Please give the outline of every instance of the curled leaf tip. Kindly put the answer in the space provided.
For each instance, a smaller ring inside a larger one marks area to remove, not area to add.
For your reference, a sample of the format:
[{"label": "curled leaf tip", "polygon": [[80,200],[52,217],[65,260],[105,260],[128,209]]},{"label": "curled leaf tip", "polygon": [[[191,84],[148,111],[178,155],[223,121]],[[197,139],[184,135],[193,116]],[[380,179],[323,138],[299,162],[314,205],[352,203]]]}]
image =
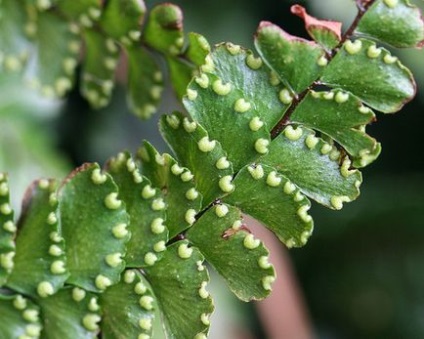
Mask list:
[{"label": "curled leaf tip", "polygon": [[309,15],[304,7],[300,5],[293,5],[291,8],[291,12],[304,20],[306,29],[311,36],[314,37],[313,30],[323,30],[332,32],[336,36],[338,40],[341,40],[341,32],[342,24],[341,22],[325,20],[320,20],[314,17]]},{"label": "curled leaf tip", "polygon": [[182,30],[183,26],[183,13],[180,7],[171,3],[164,3],[159,5],[155,8],[160,15],[157,17],[161,26],[166,29],[171,30]]}]

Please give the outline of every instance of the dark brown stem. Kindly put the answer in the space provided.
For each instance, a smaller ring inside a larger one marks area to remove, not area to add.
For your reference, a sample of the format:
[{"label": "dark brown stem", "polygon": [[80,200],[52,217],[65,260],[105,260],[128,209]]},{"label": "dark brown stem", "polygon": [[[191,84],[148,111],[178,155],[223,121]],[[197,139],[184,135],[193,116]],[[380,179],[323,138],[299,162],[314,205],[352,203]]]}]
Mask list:
[{"label": "dark brown stem", "polygon": [[[347,39],[353,36],[353,34],[357,27],[360,21],[369,8],[376,0],[356,0],[358,12],[354,20],[350,26],[343,35],[338,45],[329,52],[331,53],[326,53],[328,60],[329,63]],[[319,84],[319,78],[310,85],[310,86],[300,93],[294,97],[292,103],[283,116],[273,128],[271,131],[271,140],[275,139],[284,129],[290,122],[290,118],[299,104],[302,102],[308,93],[315,85]]]},{"label": "dark brown stem", "polygon": [[299,104],[301,102],[302,102],[309,90],[309,86],[308,88],[295,97],[294,97],[292,102],[290,106],[287,110],[282,118],[274,127],[271,132],[271,139],[275,139],[282,131],[285,127],[286,125],[290,123],[290,118],[292,114],[295,110]]},{"label": "dark brown stem", "polygon": [[337,47],[334,49],[336,50],[340,48],[346,40],[350,38],[353,34],[357,27],[364,14],[366,13],[369,8],[376,0],[356,0],[357,8],[358,8],[358,12],[354,20],[350,26],[347,30],[343,35],[341,40]]}]

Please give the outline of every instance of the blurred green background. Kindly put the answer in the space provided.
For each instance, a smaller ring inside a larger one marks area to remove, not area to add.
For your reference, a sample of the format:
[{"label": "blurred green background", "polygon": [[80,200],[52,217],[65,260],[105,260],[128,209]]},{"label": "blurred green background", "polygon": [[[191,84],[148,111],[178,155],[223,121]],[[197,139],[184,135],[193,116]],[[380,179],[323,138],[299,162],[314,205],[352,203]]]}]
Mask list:
[{"label": "blurred green background", "polygon": [[[329,211],[315,204],[312,211],[316,225],[314,235],[305,248],[289,251],[317,338],[424,338],[424,154],[423,150],[424,100],[424,50],[395,52],[415,74],[418,86],[418,96],[398,114],[378,117],[378,123],[369,127],[368,132],[382,143],[383,151],[379,159],[363,171],[364,179],[361,196],[357,201],[349,204],[340,212]],[[143,139],[149,139],[163,151],[166,147],[158,136],[156,124],[157,118],[147,122],[140,122],[126,110],[125,91],[117,87],[112,104],[106,109],[93,112],[75,89],[64,101],[49,101],[22,87],[20,79],[9,75],[0,75],[0,170],[9,172],[11,178],[13,202],[17,210],[25,188],[33,179],[41,177],[64,177],[71,168],[87,161],[103,162],[110,156],[123,149],[134,151]],[[203,0],[180,0],[174,2],[182,7],[185,17],[185,30],[198,32],[206,36],[212,44],[227,40],[252,48],[252,36],[260,20],[268,20],[280,25],[292,34],[306,36],[301,20],[291,15],[289,9],[294,2],[305,5],[310,13],[318,17],[343,21],[346,30],[355,12],[354,0],[312,0],[308,1],[260,0],[209,1]],[[217,302],[221,324],[213,325],[212,332],[216,338],[222,338],[226,322],[237,321],[251,328],[259,339],[263,335],[251,307],[237,303],[217,284],[221,297]],[[160,111],[166,114],[177,107],[169,89],[165,95]],[[145,1],[148,8],[162,1]],[[417,5],[424,9],[424,1],[416,1]]]}]

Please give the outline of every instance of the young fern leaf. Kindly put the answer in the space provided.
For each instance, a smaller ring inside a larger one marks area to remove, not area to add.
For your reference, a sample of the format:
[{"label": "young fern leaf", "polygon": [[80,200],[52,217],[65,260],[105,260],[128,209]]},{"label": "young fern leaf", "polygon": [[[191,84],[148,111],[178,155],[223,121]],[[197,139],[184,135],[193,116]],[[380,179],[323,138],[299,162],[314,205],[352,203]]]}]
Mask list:
[{"label": "young fern leaf", "polygon": [[187,238],[200,250],[207,260],[214,268],[226,281],[229,287],[238,298],[244,301],[256,300],[265,298],[270,292],[272,283],[275,279],[275,273],[273,267],[268,261],[268,251],[259,240],[254,238],[253,234],[248,232],[242,222],[240,210],[231,206],[229,206],[225,205],[216,205],[203,214],[193,227],[186,234]]},{"label": "young fern leaf", "polygon": [[8,278],[14,266],[15,246],[14,240],[16,236],[17,228],[13,220],[14,214],[10,204],[10,196],[8,179],[5,173],[0,172],[0,287],[4,285]]},{"label": "young fern leaf", "polygon": [[306,29],[308,33],[313,39],[315,41],[323,47],[324,47],[326,51],[330,51],[334,48],[340,43],[341,39],[341,32],[342,24],[336,21],[320,20],[315,18],[311,16],[306,12],[305,8],[299,5],[293,5],[291,8],[291,12],[296,15],[300,17],[304,20]]},{"label": "young fern leaf", "polygon": [[69,275],[66,265],[65,251],[63,238],[61,238],[61,229],[60,220],[58,214],[58,204],[56,194],[56,184],[45,179],[34,183],[27,191],[24,200],[21,218],[18,223],[18,232],[19,236],[16,240],[16,254],[14,260],[14,268],[7,282],[8,287],[21,293],[37,298],[39,297],[44,298],[55,293],[63,286]]},{"label": "young fern leaf", "polygon": [[[209,293],[206,288],[209,279],[209,275],[207,270],[203,263],[204,258],[196,247],[189,247],[188,241],[179,241],[169,246],[162,259],[154,265],[145,269],[147,279],[152,286],[157,299],[158,304],[163,317],[163,324],[167,338],[192,338],[201,339],[206,337],[210,324],[209,317],[213,310],[213,304]],[[154,301],[149,298],[149,302],[144,303],[146,308]]]},{"label": "young fern leaf", "polygon": [[141,175],[137,165],[129,154],[125,153],[120,153],[117,157],[110,160],[107,167],[108,172],[112,175],[113,179],[118,186],[120,197],[125,203],[127,213],[129,214],[130,220],[128,227],[118,228],[116,234],[128,232],[132,236],[126,246],[126,252],[125,259],[126,267],[142,267],[152,265],[160,259],[165,249],[165,245],[168,240],[168,230],[164,223],[166,219],[166,209],[161,191],[152,184],[149,179]]},{"label": "young fern leaf", "polygon": [[150,12],[144,29],[143,40],[145,43],[156,50],[161,52],[166,55],[175,56],[181,54],[183,50],[184,41],[183,26],[183,15],[181,9],[176,5],[169,3],[161,4],[154,7]]}]

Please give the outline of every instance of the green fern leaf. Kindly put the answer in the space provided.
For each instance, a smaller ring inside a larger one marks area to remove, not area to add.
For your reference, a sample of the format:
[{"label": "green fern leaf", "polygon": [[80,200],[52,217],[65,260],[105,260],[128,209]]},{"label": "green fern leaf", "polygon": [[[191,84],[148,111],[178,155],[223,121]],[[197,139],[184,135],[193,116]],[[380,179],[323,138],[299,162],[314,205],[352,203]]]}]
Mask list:
[{"label": "green fern leaf", "polygon": [[293,5],[291,8],[291,12],[296,15],[300,17],[304,20],[306,30],[313,39],[315,41],[319,44],[327,50],[325,51],[330,51],[334,48],[340,43],[341,39],[341,28],[342,24],[340,22],[324,20],[319,20],[309,15],[305,9],[305,8],[299,5]]},{"label": "green fern leaf", "polygon": [[15,0],[5,0],[0,3],[0,71],[21,71],[26,62],[30,48],[27,35],[24,28],[25,28],[28,20],[21,3]]},{"label": "green fern leaf", "polygon": [[407,0],[378,0],[373,3],[363,16],[355,32],[355,33],[380,40],[399,48],[422,46],[424,45],[424,24],[420,9],[413,5]]},{"label": "green fern leaf", "polygon": [[173,57],[167,56],[166,59],[168,66],[170,75],[170,79],[174,90],[180,100],[186,94],[187,86],[193,78],[193,74],[194,70],[193,65],[181,58],[177,57]]},{"label": "green fern leaf", "polygon": [[15,244],[14,240],[16,235],[17,228],[13,220],[14,214],[10,202],[10,197],[8,179],[5,173],[0,172],[0,244],[0,286],[4,285],[13,269],[15,252]]},{"label": "green fern leaf", "polygon": [[184,43],[183,24],[183,17],[181,9],[176,5],[169,3],[160,4],[151,9],[150,13],[145,26],[143,37],[143,41],[150,46],[166,55],[175,56],[182,53]]},{"label": "green fern leaf", "polygon": [[16,240],[16,255],[14,259],[15,264],[12,272],[7,282],[7,286],[17,291],[33,297],[46,297],[55,293],[63,286],[69,275],[66,265],[65,248],[64,250],[65,243],[61,238],[60,221],[57,212],[56,183],[42,180],[34,183],[27,191],[23,205],[22,216],[18,224],[18,236]]},{"label": "green fern leaf", "polygon": [[73,87],[74,77],[74,71],[76,66],[81,44],[79,35],[71,30],[69,24],[52,13],[46,12],[36,14],[36,19],[30,24],[34,26],[35,33],[31,37],[34,42],[36,52],[31,54],[25,76],[29,85],[38,90],[46,97],[63,96]]},{"label": "green fern leaf", "polygon": [[176,113],[174,114],[162,117],[160,124],[160,129],[165,139],[173,150],[181,164],[190,170],[185,171],[182,169],[175,171],[175,175],[180,175],[181,180],[191,180],[193,175],[196,183],[196,188],[203,196],[203,206],[206,206],[214,200],[231,191],[231,186],[225,185],[227,179],[231,178],[233,171],[232,165],[227,159],[226,154],[217,140],[210,139],[207,132],[196,121],[191,121],[186,117],[184,117],[180,114]]},{"label": "green fern leaf", "polygon": [[180,170],[182,169],[174,159],[170,155],[166,154],[160,155],[151,144],[144,142],[144,146],[139,153],[142,155],[143,165],[143,173],[147,176],[152,179],[153,184],[163,192],[167,207],[167,219],[166,223],[169,230],[169,236],[171,239],[184,231],[193,224],[195,215],[199,212],[202,205],[202,195],[196,189],[193,180],[184,181],[180,176]]},{"label": "green fern leaf", "polygon": [[99,24],[104,32],[110,37],[115,39],[127,46],[140,39],[141,33],[141,26],[146,10],[146,8],[143,0],[128,0],[124,1],[120,0],[108,0],[103,9]]},{"label": "green fern leaf", "polygon": [[365,103],[375,109],[385,113],[392,113],[401,109],[406,102],[410,101],[415,94],[416,88],[415,82],[409,70],[404,66],[384,48],[377,47],[374,42],[363,39],[358,39],[353,42],[348,39],[325,69],[321,79],[322,83],[331,87],[339,87],[354,94]]},{"label": "green fern leaf", "polygon": [[340,153],[331,145],[316,137],[314,132],[304,127],[299,127],[295,128],[290,125],[285,128],[283,133],[273,140],[269,148],[269,153],[260,159],[261,162],[274,168],[280,173],[285,176],[292,182],[298,186],[303,193],[320,203],[328,207],[336,209],[341,209],[344,202],[348,202],[356,199],[359,194],[359,189],[362,179],[361,173],[357,170],[350,169],[351,165],[351,160],[347,157],[340,159]]},{"label": "green fern leaf", "polygon": [[304,125],[309,128],[314,129],[330,137],[345,149],[353,158],[353,165],[356,167],[364,167],[376,159],[380,153],[381,147],[377,141],[365,133],[365,126],[374,121],[375,117],[374,113],[368,108],[362,105],[358,99],[348,93],[341,91],[332,91],[316,92],[312,91],[307,94],[304,99],[296,108],[289,120],[293,123],[298,123]]},{"label": "green fern leaf", "polygon": [[40,312],[39,307],[30,300],[19,294],[6,294],[0,291],[0,311],[1,317],[0,338],[9,338],[32,337],[39,337],[42,329],[42,324],[40,323],[39,314]]},{"label": "green fern leaf", "polygon": [[163,89],[163,76],[155,59],[147,50],[139,46],[125,47],[128,58],[128,100],[130,109],[139,117],[143,119],[149,118],[157,111],[157,107],[159,103]]},{"label": "green fern leaf", "polygon": [[154,264],[162,256],[162,252],[166,249],[165,245],[168,240],[168,232],[167,227],[163,224],[166,218],[166,207],[161,191],[153,186],[149,179],[141,175],[139,169],[129,154],[125,153],[121,153],[116,157],[109,161],[108,170],[111,175],[118,186],[121,199],[125,202],[127,212],[130,217],[130,222],[128,226],[128,230],[131,234],[131,238],[127,245],[125,260],[127,267],[142,267]]},{"label": "green fern leaf", "polygon": [[65,338],[92,339],[97,338],[100,328],[99,323],[101,319],[98,296],[94,293],[88,292],[78,287],[67,286],[52,296],[38,300],[41,310],[43,323],[43,327],[42,337],[48,339],[61,339]]},{"label": "green fern leaf", "polygon": [[109,175],[101,172],[99,166],[94,164],[85,164],[73,172],[66,180],[59,193],[59,209],[61,220],[62,233],[66,243],[66,251],[68,268],[71,275],[66,281],[90,291],[103,291],[108,287],[118,282],[125,265],[122,259],[125,253],[125,245],[128,241],[130,235],[126,228],[129,221],[122,200],[118,199],[118,191],[116,186]]},{"label": "green fern leaf", "polygon": [[299,93],[306,89],[320,76],[327,61],[323,48],[314,42],[290,35],[277,26],[269,22],[262,22],[257,31],[255,39],[255,45],[260,55],[268,65],[288,87],[290,92]]},{"label": "green fern leaf", "polygon": [[310,202],[301,192],[298,187],[283,175],[278,173],[274,168],[258,163],[247,166],[238,173],[233,182],[236,188],[234,192],[223,199],[223,201],[239,208],[245,213],[250,215],[257,220],[261,222],[275,234],[287,247],[302,246],[306,243],[313,230],[313,221],[311,216],[307,213],[311,206]]},{"label": "green fern leaf", "polygon": [[[279,81],[275,82],[275,77],[270,77],[270,71],[262,65],[262,60],[254,57],[253,53],[233,44],[227,44],[218,46],[210,56],[206,58],[206,63],[201,67],[202,73],[191,82],[187,91],[187,96],[184,100],[184,105],[194,120],[199,122],[208,132],[211,138],[219,141],[227,152],[229,158],[233,163],[236,171],[247,163],[255,160],[260,154],[255,144],[260,140],[269,140],[269,130],[281,117],[287,106],[279,100],[279,93],[281,87],[272,85],[278,85]],[[227,132],[231,125],[231,133]]]},{"label": "green fern leaf", "polygon": [[145,307],[144,300],[155,300],[151,287],[147,280],[136,270],[128,270],[124,272],[123,277],[119,283],[107,289],[104,293],[100,295],[100,305],[102,313],[101,331],[103,339],[128,338],[138,338],[151,337],[152,335],[154,317],[157,306],[155,302],[148,304],[153,307]]},{"label": "green fern leaf", "polygon": [[145,269],[147,276],[156,296],[163,318],[165,332],[168,338],[204,338],[209,328],[209,317],[213,309],[212,300],[206,288],[209,278],[206,267],[202,265],[204,258],[196,247],[189,247],[188,241],[179,241],[169,246],[162,259],[154,265]]},{"label": "green fern leaf", "polygon": [[[77,22],[84,27],[89,28],[93,27],[94,23],[98,21],[101,15],[101,10],[102,0],[54,0],[57,1],[56,5],[59,11],[71,21]],[[48,0],[42,0],[39,2],[51,2]]]},{"label": "green fern leaf", "polygon": [[109,103],[114,84],[115,71],[118,63],[119,53],[118,45],[111,39],[107,38],[95,30],[85,29],[83,33],[86,48],[86,52],[82,67],[83,69],[81,87],[81,92],[93,107],[98,108],[104,107]]},{"label": "green fern leaf", "polygon": [[206,56],[211,52],[211,48],[209,43],[203,35],[193,32],[188,32],[188,40],[189,44],[187,49],[185,53],[186,57],[197,66],[203,66]]},{"label": "green fern leaf", "polygon": [[275,279],[275,273],[273,267],[268,261],[268,252],[261,242],[248,232],[243,224],[241,217],[240,210],[234,207],[221,204],[215,206],[202,215],[196,223],[187,233],[187,238],[197,247],[198,247],[207,260],[226,281],[229,287],[237,297],[244,301],[257,300],[265,298],[270,292],[272,283]]}]

